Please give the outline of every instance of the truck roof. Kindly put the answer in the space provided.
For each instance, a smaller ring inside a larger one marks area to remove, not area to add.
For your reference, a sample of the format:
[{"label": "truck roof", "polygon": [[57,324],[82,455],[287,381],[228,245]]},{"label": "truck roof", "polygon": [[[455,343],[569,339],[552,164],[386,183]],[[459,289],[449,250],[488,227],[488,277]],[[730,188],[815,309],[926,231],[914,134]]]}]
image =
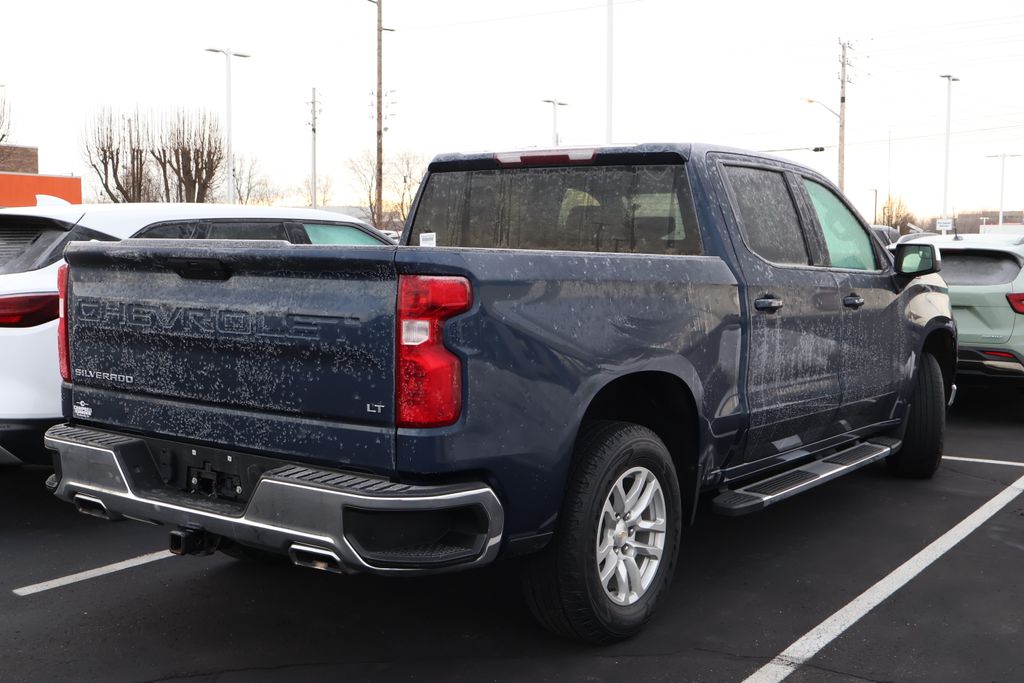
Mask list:
[{"label": "truck roof", "polygon": [[728,146],[705,143],[680,143],[649,143],[600,145],[590,145],[550,148],[528,148],[513,150],[464,152],[460,153],[443,153],[435,156],[430,165],[430,170],[439,170],[443,166],[477,166],[483,164],[491,165],[500,157],[523,155],[553,159],[550,163],[559,164],[558,157],[565,157],[564,163],[571,163],[567,155],[589,153],[593,156],[674,155],[681,161],[702,157],[709,152],[718,152],[751,156],[773,160],[792,165],[801,166],[795,162],[765,153]]}]

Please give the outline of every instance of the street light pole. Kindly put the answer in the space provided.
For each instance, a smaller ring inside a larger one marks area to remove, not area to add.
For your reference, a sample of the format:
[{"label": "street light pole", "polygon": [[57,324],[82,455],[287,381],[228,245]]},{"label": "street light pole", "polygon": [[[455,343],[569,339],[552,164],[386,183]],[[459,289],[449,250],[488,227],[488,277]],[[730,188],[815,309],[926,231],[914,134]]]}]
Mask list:
[{"label": "street light pole", "polygon": [[818,100],[810,98],[804,98],[804,102],[809,103],[818,104],[835,116],[839,122],[839,136],[838,151],[839,155],[838,174],[838,185],[841,191],[844,189],[844,172],[845,150],[845,86],[846,80],[844,74],[840,108],[840,112],[837,112],[827,105]]},{"label": "street light pole", "polygon": [[559,106],[567,106],[566,102],[559,101],[557,97],[552,99],[545,99],[541,101],[552,105],[553,119],[553,146],[558,148],[560,141],[558,131],[558,122],[557,111]]},{"label": "street light pole", "polygon": [[1004,200],[1005,178],[1005,162],[1008,157],[1013,158],[1023,156],[1019,154],[1003,154],[987,155],[990,158],[1000,158],[1001,162],[1000,183],[1000,189],[999,212],[998,224],[1002,226],[1004,219]]},{"label": "street light pole", "polygon": [[235,199],[234,174],[233,163],[231,126],[232,120],[231,57],[248,58],[252,55],[244,53],[235,52],[230,48],[207,48],[206,51],[224,54],[226,61],[226,157],[227,169],[228,203],[234,203]]},{"label": "street light pole", "polygon": [[942,217],[947,218],[949,175],[950,128],[951,110],[951,90],[952,82],[961,80],[951,75],[948,74],[939,76],[947,80],[947,109],[945,137],[944,185],[943,196],[943,206]]},{"label": "street light pole", "polygon": [[606,133],[605,140],[606,144],[612,144],[613,130],[613,0],[607,0],[607,34],[606,57]]}]

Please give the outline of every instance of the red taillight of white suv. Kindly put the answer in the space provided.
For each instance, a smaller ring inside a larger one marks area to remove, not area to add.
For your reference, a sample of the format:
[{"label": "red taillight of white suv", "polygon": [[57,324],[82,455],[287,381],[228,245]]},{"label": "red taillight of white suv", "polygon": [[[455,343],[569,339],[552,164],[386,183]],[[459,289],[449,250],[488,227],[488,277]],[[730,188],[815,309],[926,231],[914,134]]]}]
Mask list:
[{"label": "red taillight of white suv", "polygon": [[58,331],[58,348],[60,372],[63,380],[68,382],[72,380],[71,373],[70,352],[67,323],[68,319],[67,310],[68,270],[67,264],[62,264],[58,270],[58,314],[59,318]]},{"label": "red taillight of white suv", "polygon": [[469,309],[473,303],[470,282],[464,277],[404,275],[399,277],[397,316],[396,419],[398,426],[419,428],[445,426],[457,421],[461,413],[462,386],[460,359],[445,348],[443,338],[444,321]]},{"label": "red taillight of white suv", "polygon": [[9,327],[24,328],[39,325],[57,319],[59,306],[57,294],[30,294],[0,297],[0,327]]},{"label": "red taillight of white suv", "polygon": [[1008,302],[1015,312],[1019,314],[1024,314],[1024,293],[1006,294]]}]

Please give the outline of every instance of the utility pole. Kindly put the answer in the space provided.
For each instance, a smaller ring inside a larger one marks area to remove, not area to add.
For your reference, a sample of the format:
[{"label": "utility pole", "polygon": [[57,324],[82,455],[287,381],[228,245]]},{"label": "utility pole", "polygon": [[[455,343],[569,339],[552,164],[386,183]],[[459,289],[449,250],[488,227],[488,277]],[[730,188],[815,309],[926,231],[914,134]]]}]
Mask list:
[{"label": "utility pole", "polygon": [[376,153],[375,206],[371,217],[375,227],[381,228],[383,220],[382,200],[383,184],[383,141],[384,125],[382,75],[382,32],[393,30],[384,28],[382,24],[382,0],[367,0],[376,5],[377,10],[376,27],[377,54],[376,93]]},{"label": "utility pole", "polygon": [[1005,162],[1008,157],[1013,158],[1023,156],[1019,154],[1011,154],[1001,153],[1003,154],[987,155],[990,158],[1000,158],[1001,162],[1000,183],[1000,189],[999,212],[998,224],[1002,226],[1004,219],[1004,200],[1005,178]]},{"label": "utility pole", "polygon": [[557,97],[552,99],[545,99],[541,101],[552,105],[553,119],[553,146],[558,147],[560,143],[558,131],[558,120],[557,111],[559,106],[567,106],[566,102],[559,101]]},{"label": "utility pole", "polygon": [[613,45],[613,0],[607,0],[607,34],[606,57],[606,133],[605,140],[606,144],[611,144],[613,137]]},{"label": "utility pole", "polygon": [[942,217],[947,218],[949,176],[950,127],[951,111],[951,86],[954,81],[959,81],[960,79],[948,74],[939,76],[947,80],[947,109],[945,137],[944,187],[943,194],[943,204]]},{"label": "utility pole", "polygon": [[844,190],[845,144],[846,106],[846,87],[849,80],[847,74],[847,67],[849,63],[847,56],[847,51],[852,48],[849,42],[840,39],[841,53],[840,66],[841,64],[840,79],[841,84],[840,93],[839,121],[838,166],[838,185],[840,190]]},{"label": "utility pole", "polygon": [[374,219],[375,227],[382,227],[382,220],[383,216],[382,207],[383,171],[383,102],[382,79],[382,0],[374,0],[377,10],[377,22],[376,26],[377,50],[376,99],[377,116],[376,121],[376,168],[375,191],[375,214]]},{"label": "utility pole", "polygon": [[317,208],[317,148],[316,139],[317,127],[318,105],[315,86],[312,88],[311,113],[312,147],[311,191],[312,208]]}]

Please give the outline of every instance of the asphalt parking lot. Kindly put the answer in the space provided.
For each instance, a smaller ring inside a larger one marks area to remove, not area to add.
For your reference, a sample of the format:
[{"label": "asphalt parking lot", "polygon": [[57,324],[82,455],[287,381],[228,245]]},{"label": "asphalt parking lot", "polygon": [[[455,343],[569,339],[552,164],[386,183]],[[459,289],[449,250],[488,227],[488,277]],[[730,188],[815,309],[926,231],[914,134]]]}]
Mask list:
[{"label": "asphalt parking lot", "polygon": [[[283,566],[252,565],[223,557],[146,556],[167,548],[167,529],[128,522],[113,524],[81,515],[43,490],[44,469],[0,470],[0,680],[221,681],[262,680],[629,681],[768,681],[781,668],[795,681],[1022,681],[1024,637],[1024,496],[1016,497],[1024,474],[1024,392],[964,391],[950,416],[944,464],[934,479],[922,482],[891,479],[882,466],[862,470],[755,515],[732,519],[704,512],[685,539],[673,590],[648,630],[632,641],[601,648],[561,641],[536,627],[519,595],[514,567],[500,566],[474,573],[415,579],[338,576]],[[66,577],[140,556],[147,563],[66,584]]]}]

